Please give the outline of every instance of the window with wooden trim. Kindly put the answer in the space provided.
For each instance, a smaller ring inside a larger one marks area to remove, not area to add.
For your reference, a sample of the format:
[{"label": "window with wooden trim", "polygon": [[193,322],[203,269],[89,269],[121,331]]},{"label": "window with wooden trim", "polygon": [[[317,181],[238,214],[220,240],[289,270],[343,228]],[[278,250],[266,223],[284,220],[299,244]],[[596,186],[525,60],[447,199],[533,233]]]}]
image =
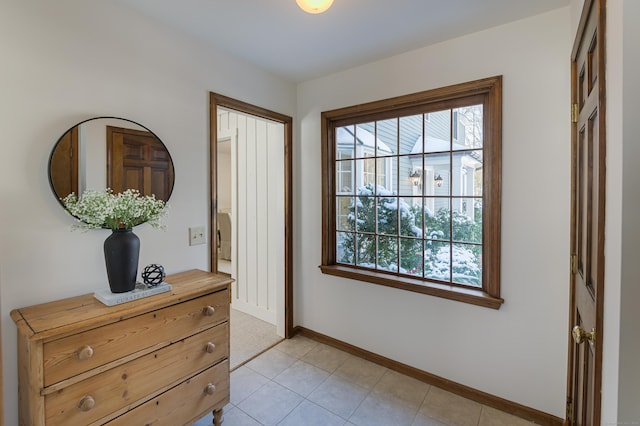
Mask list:
[{"label": "window with wooden trim", "polygon": [[500,76],[322,113],[323,211],[323,255],[321,269],[325,273],[442,297],[497,309],[503,301],[500,297],[500,239],[502,104],[501,99],[501,77]]}]

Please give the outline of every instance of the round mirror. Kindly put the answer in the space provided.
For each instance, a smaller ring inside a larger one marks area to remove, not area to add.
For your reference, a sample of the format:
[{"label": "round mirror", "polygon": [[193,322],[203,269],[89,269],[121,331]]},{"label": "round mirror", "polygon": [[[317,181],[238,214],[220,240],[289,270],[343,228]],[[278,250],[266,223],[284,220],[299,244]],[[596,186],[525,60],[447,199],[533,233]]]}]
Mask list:
[{"label": "round mirror", "polygon": [[51,153],[48,170],[50,185],[59,202],[70,193],[81,195],[86,189],[103,190],[110,187],[115,194],[129,189],[138,189],[142,195],[154,195],[158,199],[168,201],[174,186],[174,166],[167,148],[157,136],[147,128],[131,120],[112,117],[98,117],[86,120],[75,125],[59,138]]}]

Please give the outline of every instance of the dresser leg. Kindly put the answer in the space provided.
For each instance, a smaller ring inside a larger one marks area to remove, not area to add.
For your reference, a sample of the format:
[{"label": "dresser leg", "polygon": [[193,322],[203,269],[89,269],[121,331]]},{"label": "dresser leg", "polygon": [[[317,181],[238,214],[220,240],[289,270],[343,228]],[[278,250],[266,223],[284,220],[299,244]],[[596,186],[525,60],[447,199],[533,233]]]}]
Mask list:
[{"label": "dresser leg", "polygon": [[221,426],[224,420],[223,412],[223,408],[219,408],[221,409],[215,410],[213,412],[213,425],[216,426]]}]

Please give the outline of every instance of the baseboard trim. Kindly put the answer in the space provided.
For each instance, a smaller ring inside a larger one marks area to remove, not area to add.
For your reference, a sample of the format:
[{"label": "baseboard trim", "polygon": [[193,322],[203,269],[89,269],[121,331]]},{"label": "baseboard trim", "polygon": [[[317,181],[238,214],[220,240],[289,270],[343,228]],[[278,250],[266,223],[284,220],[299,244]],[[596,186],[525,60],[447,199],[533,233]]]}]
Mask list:
[{"label": "baseboard trim", "polygon": [[429,384],[477,402],[514,415],[541,425],[560,426],[564,425],[564,420],[552,415],[478,390],[452,381],[371,352],[306,328],[297,325],[294,329],[294,335],[298,334],[347,352]]}]

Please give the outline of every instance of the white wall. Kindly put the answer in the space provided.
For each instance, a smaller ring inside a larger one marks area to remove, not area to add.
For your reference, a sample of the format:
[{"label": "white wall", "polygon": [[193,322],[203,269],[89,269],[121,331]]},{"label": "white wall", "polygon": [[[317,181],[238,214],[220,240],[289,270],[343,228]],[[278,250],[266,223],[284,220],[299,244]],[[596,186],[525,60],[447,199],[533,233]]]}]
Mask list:
[{"label": "white wall", "polygon": [[[640,106],[640,83],[638,79],[640,72],[640,29],[638,25],[640,14],[640,2],[633,0],[627,0],[620,2],[611,2],[611,8],[615,11],[622,5],[622,24],[618,27],[613,26],[613,31],[622,31],[622,87],[618,86],[622,96],[615,98],[610,102],[622,102],[622,174],[621,217],[622,221],[621,272],[619,335],[619,376],[618,399],[618,423],[640,424],[640,370],[639,366],[640,354],[640,312],[637,307],[640,296],[638,253],[640,253],[640,222],[637,217],[640,206],[640,170],[637,165],[640,160],[640,146],[638,140],[640,133],[640,123],[637,117]],[[621,84],[613,81],[608,79],[611,85]]]},{"label": "white wall", "polygon": [[606,206],[605,245],[605,280],[603,332],[602,407],[601,420],[604,425],[617,424],[618,418],[620,335],[620,318],[622,234],[622,210],[623,157],[622,134],[623,113],[622,96],[623,92],[622,69],[622,33],[623,9],[621,1],[607,1],[606,44],[607,51],[606,68],[606,127],[607,148],[606,157]]},{"label": "white wall", "polygon": [[[297,185],[294,202],[295,235],[304,234],[304,242],[296,239],[295,298],[295,318],[297,324],[379,354],[446,378],[563,418],[566,381],[569,271],[570,144],[570,80],[571,14],[568,7],[421,49],[298,85],[298,114],[301,146],[294,161]],[[505,303],[498,311],[386,287],[321,274],[318,267],[321,259],[321,167],[320,115],[322,111],[492,76],[504,75],[503,123],[502,292]]]},{"label": "white wall", "polygon": [[149,21],[111,2],[86,2],[81,0],[39,1],[3,0],[0,16],[0,51],[2,55],[0,70],[0,121],[2,153],[0,157],[0,313],[3,343],[5,425],[17,425],[16,331],[9,314],[12,309],[68,296],[87,293],[106,285],[102,244],[109,231],[69,232],[72,218],[61,209],[50,189],[46,170],[49,153],[62,133],[79,121],[94,116],[119,116],[139,122],[154,131],[163,141],[172,155],[176,177],[166,232],[156,231],[145,225],[135,228],[142,242],[140,264],[161,263],[170,273],[193,268],[208,269],[208,246],[188,246],[188,226],[208,224],[208,91],[214,91],[288,115],[295,113],[295,86]]},{"label": "white wall", "polygon": [[575,35],[577,31],[580,21],[582,10],[584,6],[585,0],[570,0],[570,4],[571,22],[572,48],[573,46],[573,42],[575,39]]}]

